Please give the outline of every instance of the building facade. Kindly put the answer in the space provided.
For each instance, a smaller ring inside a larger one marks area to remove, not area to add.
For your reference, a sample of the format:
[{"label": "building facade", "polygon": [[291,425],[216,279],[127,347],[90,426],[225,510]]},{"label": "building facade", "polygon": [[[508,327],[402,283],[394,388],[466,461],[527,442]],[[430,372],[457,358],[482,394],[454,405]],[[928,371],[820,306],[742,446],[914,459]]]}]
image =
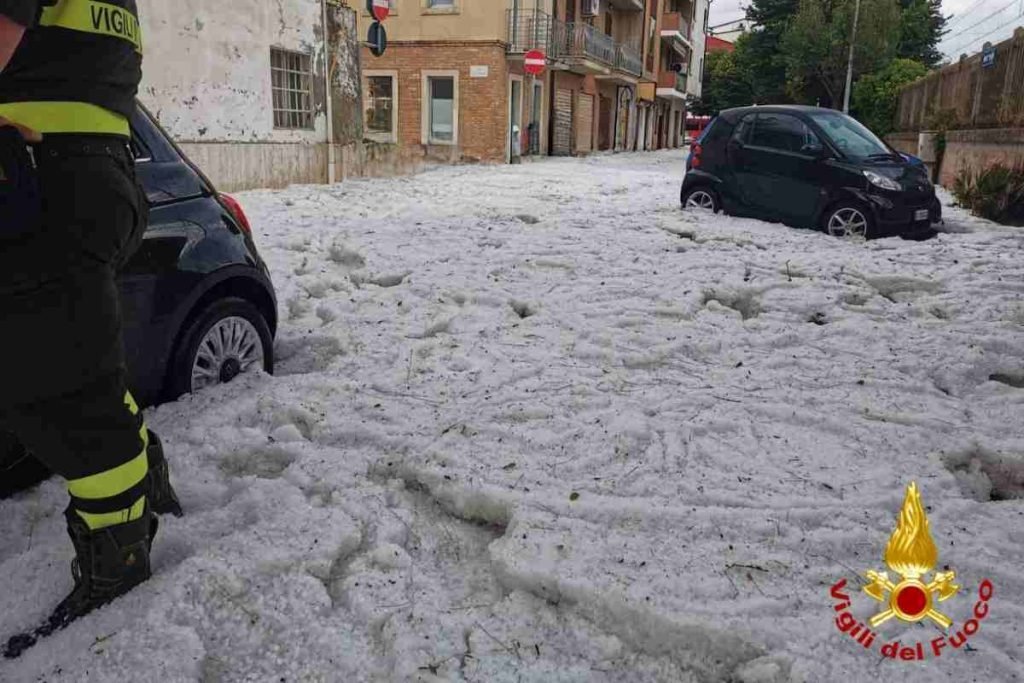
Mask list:
[{"label": "building facade", "polygon": [[138,0],[140,19],[146,42],[139,99],[222,190],[285,186],[291,183],[329,182],[342,178],[358,166],[358,147],[363,136],[359,86],[359,50],[355,12],[333,0],[280,0],[274,3],[235,0],[213,3],[202,0]]},{"label": "building facade", "polygon": [[[510,53],[507,36],[514,12],[505,8],[500,0],[391,0],[391,13],[385,24],[388,37],[386,52],[378,58],[365,46],[362,52],[362,75],[366,136],[370,143],[394,147],[408,165],[426,162],[509,162],[528,154],[546,154],[548,96],[542,80],[524,74],[522,57]],[[365,35],[372,20],[363,7],[359,12],[360,34]],[[530,1],[533,11],[543,11],[546,0]]]},{"label": "building facade", "polygon": [[[385,21],[389,44],[380,58],[365,47],[361,55],[366,135],[373,144],[392,145],[407,164],[430,161],[463,162],[513,162],[530,155],[580,155],[598,151],[639,150],[681,146],[684,134],[685,103],[688,95],[699,96],[708,0],[390,0],[391,16]],[[524,55],[536,49],[546,56],[545,72],[534,76],[526,73]],[[373,19],[361,8],[359,34],[364,35]]]}]

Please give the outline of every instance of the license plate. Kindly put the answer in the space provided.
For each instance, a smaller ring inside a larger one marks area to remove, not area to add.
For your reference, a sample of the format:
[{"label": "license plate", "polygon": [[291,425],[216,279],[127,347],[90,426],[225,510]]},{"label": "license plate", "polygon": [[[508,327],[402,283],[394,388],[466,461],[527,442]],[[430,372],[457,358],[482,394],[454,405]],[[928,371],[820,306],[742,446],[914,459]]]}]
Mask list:
[{"label": "license plate", "polygon": [[923,221],[929,219],[929,209],[919,209],[914,212],[914,221]]}]

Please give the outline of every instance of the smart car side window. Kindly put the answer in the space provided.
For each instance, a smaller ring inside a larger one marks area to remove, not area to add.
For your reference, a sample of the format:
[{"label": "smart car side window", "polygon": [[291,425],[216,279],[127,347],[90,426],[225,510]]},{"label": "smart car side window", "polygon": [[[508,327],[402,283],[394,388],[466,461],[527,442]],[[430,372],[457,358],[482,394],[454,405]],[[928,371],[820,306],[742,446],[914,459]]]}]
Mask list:
[{"label": "smart car side window", "polygon": [[735,127],[731,140],[732,142],[745,143],[749,140],[751,131],[755,117],[752,113],[742,118]]},{"label": "smart car side window", "polygon": [[785,114],[758,114],[756,124],[750,144],[755,146],[792,152],[800,152],[806,145],[818,143],[818,138],[799,118]]}]

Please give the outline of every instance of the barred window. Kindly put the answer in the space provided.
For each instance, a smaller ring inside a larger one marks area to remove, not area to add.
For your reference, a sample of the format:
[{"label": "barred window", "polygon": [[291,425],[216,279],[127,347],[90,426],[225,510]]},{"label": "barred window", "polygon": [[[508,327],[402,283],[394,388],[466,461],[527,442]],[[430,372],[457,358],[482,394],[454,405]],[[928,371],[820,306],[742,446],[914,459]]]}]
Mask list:
[{"label": "barred window", "polygon": [[271,63],[274,128],[297,129],[313,129],[313,120],[311,64],[311,55],[271,47]]}]

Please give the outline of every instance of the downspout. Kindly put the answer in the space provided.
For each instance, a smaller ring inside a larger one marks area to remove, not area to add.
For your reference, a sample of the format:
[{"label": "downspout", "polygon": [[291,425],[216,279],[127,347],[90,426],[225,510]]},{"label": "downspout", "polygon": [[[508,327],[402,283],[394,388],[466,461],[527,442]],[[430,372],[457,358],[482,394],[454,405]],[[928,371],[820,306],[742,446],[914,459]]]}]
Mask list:
[{"label": "downspout", "polygon": [[324,59],[325,98],[327,124],[327,154],[328,164],[327,175],[329,184],[333,184],[337,181],[336,172],[336,151],[334,141],[333,100],[332,96],[329,53],[331,45],[328,21],[327,0],[321,0],[323,29],[324,51],[323,49]]}]

